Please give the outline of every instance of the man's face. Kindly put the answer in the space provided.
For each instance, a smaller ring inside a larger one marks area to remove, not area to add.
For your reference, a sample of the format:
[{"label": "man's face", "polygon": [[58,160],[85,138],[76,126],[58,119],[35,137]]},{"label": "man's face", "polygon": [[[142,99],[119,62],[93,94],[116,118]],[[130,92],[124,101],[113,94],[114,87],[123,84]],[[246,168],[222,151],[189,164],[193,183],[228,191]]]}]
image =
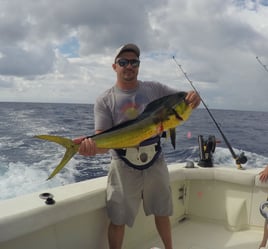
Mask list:
[{"label": "man's face", "polygon": [[139,59],[134,52],[128,51],[120,54],[120,56],[118,57],[113,65],[113,69],[117,72],[117,76],[118,80],[123,82],[130,83],[137,80],[137,76],[139,71]]}]

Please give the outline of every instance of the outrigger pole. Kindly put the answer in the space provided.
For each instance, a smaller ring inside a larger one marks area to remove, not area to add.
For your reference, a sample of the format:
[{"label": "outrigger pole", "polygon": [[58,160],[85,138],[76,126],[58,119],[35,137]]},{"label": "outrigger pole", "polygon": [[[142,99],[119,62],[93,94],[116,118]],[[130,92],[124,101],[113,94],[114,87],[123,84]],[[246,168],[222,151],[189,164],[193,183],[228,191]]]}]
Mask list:
[{"label": "outrigger pole", "polygon": [[263,68],[268,72],[268,70],[267,66],[262,63],[258,56],[256,56],[257,61],[258,61]]},{"label": "outrigger pole", "polygon": [[230,152],[236,163],[238,169],[243,169],[241,165],[241,164],[245,164],[247,162],[247,158],[244,154],[244,152],[242,152],[239,156],[235,154],[235,153],[231,145],[227,139],[223,132],[218,124],[210,111],[204,101],[188,76],[181,66],[176,60],[174,55],[173,58],[176,64],[180,69],[191,86],[199,96],[202,103],[207,111],[209,115],[213,121],[225,142]]}]

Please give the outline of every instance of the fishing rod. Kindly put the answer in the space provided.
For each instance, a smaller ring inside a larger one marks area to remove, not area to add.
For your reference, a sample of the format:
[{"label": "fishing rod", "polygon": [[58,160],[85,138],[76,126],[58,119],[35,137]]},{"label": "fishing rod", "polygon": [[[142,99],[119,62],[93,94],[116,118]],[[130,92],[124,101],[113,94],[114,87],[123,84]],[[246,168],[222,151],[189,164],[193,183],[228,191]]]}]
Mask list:
[{"label": "fishing rod", "polygon": [[258,56],[256,56],[257,61],[258,61],[263,68],[268,72],[268,70],[267,66],[262,63]]},{"label": "fishing rod", "polygon": [[241,164],[245,164],[247,162],[247,158],[243,151],[240,155],[236,155],[231,145],[224,134],[220,127],[213,116],[209,109],[204,101],[188,76],[184,71],[182,67],[177,61],[175,58],[175,56],[173,56],[173,58],[176,64],[180,69],[191,86],[194,90],[199,96],[202,103],[207,111],[209,115],[213,121],[225,142],[233,158],[234,158],[238,169],[242,169],[242,168]]}]

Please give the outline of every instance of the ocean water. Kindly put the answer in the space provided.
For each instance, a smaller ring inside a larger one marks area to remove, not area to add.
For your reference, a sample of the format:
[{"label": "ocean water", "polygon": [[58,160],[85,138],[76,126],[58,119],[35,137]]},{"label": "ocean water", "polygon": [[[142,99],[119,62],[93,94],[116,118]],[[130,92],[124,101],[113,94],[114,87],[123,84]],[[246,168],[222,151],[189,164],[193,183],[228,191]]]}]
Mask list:
[{"label": "ocean water", "polygon": [[[0,108],[0,200],[7,199],[30,193],[106,175],[109,167],[110,158],[108,154],[91,157],[76,156],[52,179],[46,182],[47,178],[61,159],[65,151],[63,147],[53,143],[34,138],[34,135],[50,134],[73,138],[94,133],[93,105],[79,104],[19,103],[7,103],[1,102]],[[226,110],[210,110],[237,155],[244,152],[248,160],[242,167],[246,168],[263,168],[268,162],[268,112],[261,112]],[[200,108],[195,110],[189,120],[177,128],[176,149],[171,146],[169,139],[163,139],[163,148],[167,162],[171,164],[176,162],[199,161],[198,135],[203,135],[205,140],[210,135],[214,135],[218,142],[213,156],[214,166],[223,165],[227,167],[236,167],[234,160],[230,152],[215,125],[205,109]]]}]

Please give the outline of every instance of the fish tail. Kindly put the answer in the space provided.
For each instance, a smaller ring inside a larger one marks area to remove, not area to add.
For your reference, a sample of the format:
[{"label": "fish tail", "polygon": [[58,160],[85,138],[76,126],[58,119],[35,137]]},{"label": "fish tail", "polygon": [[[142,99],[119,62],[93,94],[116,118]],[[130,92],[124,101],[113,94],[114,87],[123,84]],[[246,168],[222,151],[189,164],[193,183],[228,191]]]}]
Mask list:
[{"label": "fish tail", "polygon": [[34,137],[41,139],[57,143],[61,145],[66,148],[66,152],[65,152],[64,156],[60,162],[54,170],[47,179],[48,180],[54,177],[70,160],[77,152],[79,147],[80,146],[76,144],[70,139],[58,136],[48,135],[37,135]]}]

